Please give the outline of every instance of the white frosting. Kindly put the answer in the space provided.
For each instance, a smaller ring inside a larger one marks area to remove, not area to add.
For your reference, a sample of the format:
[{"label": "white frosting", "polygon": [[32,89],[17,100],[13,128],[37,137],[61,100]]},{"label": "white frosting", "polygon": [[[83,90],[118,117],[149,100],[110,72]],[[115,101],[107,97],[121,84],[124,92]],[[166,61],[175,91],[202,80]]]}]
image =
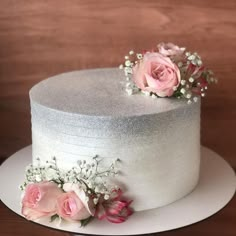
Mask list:
[{"label": "white frosting", "polygon": [[173,202],[191,192],[198,182],[200,159],[200,102],[189,105],[183,100],[164,98],[154,98],[141,95],[128,96],[122,87],[123,73],[117,69],[97,69],[71,72],[56,76],[41,82],[32,88],[30,92],[32,119],[32,132],[33,162],[38,156],[43,162],[56,155],[59,167],[68,168],[76,164],[78,159],[89,159],[98,153],[107,163],[116,158],[121,159],[121,173],[115,181],[125,190],[125,195],[134,201],[132,205],[136,211],[159,207]]}]

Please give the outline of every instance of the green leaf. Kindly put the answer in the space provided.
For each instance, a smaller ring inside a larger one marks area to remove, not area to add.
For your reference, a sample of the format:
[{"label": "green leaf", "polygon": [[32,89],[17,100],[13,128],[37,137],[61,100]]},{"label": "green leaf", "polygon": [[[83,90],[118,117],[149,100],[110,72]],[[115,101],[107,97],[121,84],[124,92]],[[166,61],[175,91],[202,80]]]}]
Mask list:
[{"label": "green leaf", "polygon": [[81,227],[84,227],[85,226],[92,220],[93,216],[91,216],[85,219],[80,221],[81,223]]},{"label": "green leaf", "polygon": [[58,218],[59,217],[56,213],[55,215],[51,216],[51,218],[50,222],[52,222]]}]

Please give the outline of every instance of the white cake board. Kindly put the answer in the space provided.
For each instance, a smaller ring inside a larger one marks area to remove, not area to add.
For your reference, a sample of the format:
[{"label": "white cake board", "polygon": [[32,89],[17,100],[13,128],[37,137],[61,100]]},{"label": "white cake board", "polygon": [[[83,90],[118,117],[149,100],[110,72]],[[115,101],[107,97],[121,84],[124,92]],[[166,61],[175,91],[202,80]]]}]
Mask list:
[{"label": "white cake board", "polygon": [[[165,231],[174,229],[189,225],[205,219],[214,214],[225,206],[234,195],[236,187],[236,179],[234,171],[226,161],[217,154],[203,146],[201,151],[202,155],[201,170],[199,183],[195,190],[185,197],[173,203],[163,207],[151,210],[140,212],[136,212],[125,222],[121,224],[114,224],[104,221],[94,220],[84,228],[78,227],[78,224],[64,223],[59,226],[55,222],[51,223],[47,220],[40,220],[39,224],[59,230],[67,231],[75,234],[110,235],[132,235],[153,233]],[[3,203],[14,212],[21,215],[21,208],[20,204],[21,198],[21,192],[18,187],[23,181],[24,177],[25,167],[30,163],[32,158],[31,153],[31,146],[28,146],[13,155],[4,162],[0,168],[0,196]]]}]

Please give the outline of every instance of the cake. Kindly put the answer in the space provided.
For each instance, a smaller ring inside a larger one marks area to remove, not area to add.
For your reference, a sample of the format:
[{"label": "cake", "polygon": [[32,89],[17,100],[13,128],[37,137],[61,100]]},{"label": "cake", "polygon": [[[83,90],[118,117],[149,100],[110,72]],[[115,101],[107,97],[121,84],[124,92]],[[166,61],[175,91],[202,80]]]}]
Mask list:
[{"label": "cake", "polygon": [[[202,67],[201,59],[196,53],[192,54],[172,44],[160,44],[158,52],[149,52],[142,54],[136,54],[132,51],[125,57],[126,61],[121,67],[125,74],[117,68],[111,68],[93,69],[69,72],[48,78],[35,85],[30,91],[30,98],[32,121],[32,164],[27,171],[27,180],[22,188],[27,190],[23,199],[23,214],[29,219],[35,219],[45,215],[35,209],[35,205],[30,205],[27,197],[32,188],[41,196],[40,189],[53,189],[55,202],[46,215],[81,221],[96,215],[98,219],[106,218],[113,223],[121,223],[134,211],[143,211],[164,206],[186,196],[196,187],[199,178],[200,158],[200,96],[204,96],[208,84],[213,81],[211,72]],[[73,198],[77,194],[75,202],[82,206],[86,215],[82,217],[78,210],[77,218],[67,212],[72,210],[68,205]],[[133,60],[129,59],[134,55],[138,58]],[[41,186],[46,181],[49,186]],[[118,161],[119,171],[115,170]],[[35,188],[33,183],[38,184]]]},{"label": "cake", "polygon": [[128,197],[133,200],[133,206],[136,211],[150,209],[168,204],[184,196],[193,190],[198,181],[200,157],[200,102],[189,105],[182,100],[164,98],[156,100],[150,97],[137,95],[128,96],[121,85],[123,74],[119,69],[101,69],[77,71],[56,76],[43,81],[32,88],[30,94],[32,121],[32,137],[33,163],[39,157],[44,164],[49,158],[55,156],[59,167],[68,169],[76,165],[78,159],[87,159],[97,155],[105,159],[120,159],[122,163],[121,169],[122,174],[116,179],[125,185],[125,192]]}]

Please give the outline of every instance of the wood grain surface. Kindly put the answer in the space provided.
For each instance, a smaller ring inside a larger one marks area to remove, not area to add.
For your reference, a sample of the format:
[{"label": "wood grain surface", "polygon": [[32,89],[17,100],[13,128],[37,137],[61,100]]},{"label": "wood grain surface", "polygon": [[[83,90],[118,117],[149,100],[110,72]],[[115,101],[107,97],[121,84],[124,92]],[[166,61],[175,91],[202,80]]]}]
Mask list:
[{"label": "wood grain surface", "polygon": [[[36,83],[52,75],[68,71],[86,68],[117,66],[122,62],[125,54],[131,49],[138,51],[147,48],[155,47],[159,41],[173,42],[179,45],[188,47],[190,51],[197,51],[202,57],[206,65],[213,70],[219,79],[219,84],[212,87],[202,105],[202,144],[214,150],[224,157],[235,169],[236,167],[236,41],[236,1],[208,0],[156,0],[139,1],[79,0],[21,0],[0,0],[0,162],[21,148],[31,143],[30,111],[28,93],[30,88]],[[232,236],[236,234],[236,230],[234,221],[236,217],[236,202],[235,198],[224,209],[212,217],[204,221],[185,228],[163,233],[161,235],[204,235],[208,234]],[[27,221],[17,216],[0,203],[0,235],[8,236],[39,235],[68,235],[68,234],[47,229]]]}]

